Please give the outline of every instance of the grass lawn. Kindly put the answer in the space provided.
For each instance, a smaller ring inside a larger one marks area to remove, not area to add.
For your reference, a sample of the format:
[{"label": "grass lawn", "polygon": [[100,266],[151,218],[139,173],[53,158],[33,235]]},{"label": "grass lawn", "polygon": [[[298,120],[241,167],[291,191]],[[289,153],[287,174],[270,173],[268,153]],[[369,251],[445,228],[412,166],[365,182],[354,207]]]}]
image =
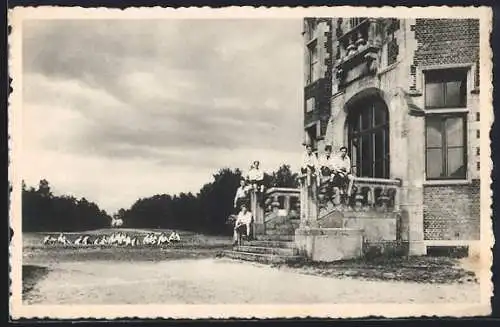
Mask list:
[{"label": "grass lawn", "polygon": [[410,257],[379,258],[368,260],[348,260],[329,263],[325,263],[309,262],[305,261],[283,265],[275,265],[283,269],[291,270],[306,274],[322,276],[358,278],[370,280],[401,281],[410,282],[448,284],[449,283],[477,283],[476,273],[469,268],[465,269],[464,260],[445,257],[414,256]]}]

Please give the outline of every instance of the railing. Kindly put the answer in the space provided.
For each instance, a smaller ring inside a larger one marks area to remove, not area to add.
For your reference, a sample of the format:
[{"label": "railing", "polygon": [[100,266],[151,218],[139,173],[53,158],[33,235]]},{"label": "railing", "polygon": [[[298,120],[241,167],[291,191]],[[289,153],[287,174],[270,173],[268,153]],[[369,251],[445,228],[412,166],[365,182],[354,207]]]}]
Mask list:
[{"label": "railing", "polygon": [[274,234],[293,235],[295,229],[299,227],[300,221],[300,190],[297,188],[271,188],[265,193],[263,221],[265,234]]},{"label": "railing", "polygon": [[266,191],[264,204],[265,222],[270,217],[270,213],[276,214],[280,216],[284,216],[288,215],[291,211],[300,212],[300,189],[296,188],[271,188]]},{"label": "railing", "polygon": [[366,178],[354,177],[352,190],[351,194],[347,194],[345,188],[337,186],[328,186],[327,182],[323,182],[319,188],[318,193],[318,203],[320,210],[328,207],[328,211],[338,210],[347,211],[351,210],[360,211],[365,211],[374,210],[378,211],[395,212],[399,211],[399,189],[401,185],[401,180],[373,178]]}]

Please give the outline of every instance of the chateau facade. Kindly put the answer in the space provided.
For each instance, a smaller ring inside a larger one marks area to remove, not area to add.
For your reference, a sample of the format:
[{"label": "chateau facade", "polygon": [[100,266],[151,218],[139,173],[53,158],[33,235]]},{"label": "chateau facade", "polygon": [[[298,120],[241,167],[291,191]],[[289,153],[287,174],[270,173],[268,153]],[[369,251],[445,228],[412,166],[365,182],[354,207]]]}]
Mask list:
[{"label": "chateau facade", "polygon": [[397,189],[397,204],[399,215],[397,239],[408,243],[409,254],[425,254],[431,246],[467,246],[470,250],[476,247],[480,234],[480,209],[479,122],[480,118],[479,97],[479,19],[378,19],[362,18],[304,18],[303,25],[305,70],[304,83],[304,142],[312,145],[320,154],[328,143],[336,150],[345,145],[352,160],[353,174],[360,180],[379,181],[384,185],[384,180],[400,182]]}]

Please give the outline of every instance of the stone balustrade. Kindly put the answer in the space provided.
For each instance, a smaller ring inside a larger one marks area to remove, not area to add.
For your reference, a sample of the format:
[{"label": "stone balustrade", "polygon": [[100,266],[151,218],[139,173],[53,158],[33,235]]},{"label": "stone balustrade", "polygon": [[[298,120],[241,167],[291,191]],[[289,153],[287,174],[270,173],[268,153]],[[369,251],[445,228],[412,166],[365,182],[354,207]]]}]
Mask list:
[{"label": "stone balustrade", "polygon": [[299,226],[300,220],[300,190],[297,188],[271,188],[265,193],[264,210],[264,218],[265,234],[273,234],[293,235],[295,230]]},{"label": "stone balustrade", "polygon": [[250,192],[250,205],[252,213],[254,217],[254,230],[256,235],[265,234],[270,227],[274,228],[274,227],[278,222],[277,217],[281,223],[286,223],[286,221],[295,217],[298,219],[300,208],[300,189],[296,188],[279,188],[275,187],[267,190],[263,193],[260,193],[254,190]]},{"label": "stone balustrade", "polygon": [[282,210],[287,213],[291,210],[300,210],[300,190],[297,188],[269,188],[265,194],[264,209],[265,215],[272,212],[276,213],[277,211]]},{"label": "stone balustrade", "polygon": [[326,215],[336,211],[341,212],[378,212],[395,213],[399,212],[400,206],[400,193],[401,181],[396,179],[365,178],[361,177],[354,177],[352,192],[348,196],[344,187],[329,184],[328,179],[324,179],[318,182],[315,176],[307,176],[305,175],[300,177],[301,183],[301,220],[303,224],[315,226],[317,220]]},{"label": "stone balustrade", "polygon": [[318,202],[320,210],[328,205],[334,210],[344,210],[367,211],[372,210],[390,212],[399,212],[399,191],[401,184],[400,180],[373,178],[368,178],[354,177],[354,185],[350,196],[346,194],[342,194],[341,188],[334,186],[329,188],[327,182],[322,183],[318,191]]}]

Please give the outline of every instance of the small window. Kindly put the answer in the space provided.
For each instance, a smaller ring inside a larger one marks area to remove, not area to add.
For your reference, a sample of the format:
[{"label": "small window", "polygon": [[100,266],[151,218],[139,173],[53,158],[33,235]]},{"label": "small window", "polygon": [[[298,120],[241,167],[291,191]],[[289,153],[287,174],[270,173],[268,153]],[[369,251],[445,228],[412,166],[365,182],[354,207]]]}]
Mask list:
[{"label": "small window", "polygon": [[308,84],[309,84],[317,80],[319,76],[319,64],[318,51],[316,42],[314,42],[308,46],[308,55],[309,59],[308,66],[308,76],[307,80]]},{"label": "small window", "polygon": [[306,112],[309,112],[314,111],[315,107],[315,99],[314,97],[312,98],[307,99],[306,104]]},{"label": "small window", "polygon": [[397,60],[397,59],[399,52],[399,46],[398,46],[396,38],[393,37],[388,43],[387,46],[387,65],[391,65],[395,63]]},{"label": "small window", "polygon": [[426,169],[427,179],[464,179],[466,176],[466,135],[465,118],[463,115],[459,116],[441,115],[431,115],[426,118]]},{"label": "small window", "polygon": [[476,114],[476,121],[480,121],[480,114],[478,111]]},{"label": "small window", "polygon": [[367,19],[366,17],[359,17],[355,18],[350,18],[349,21],[350,27],[351,29],[357,26],[363,22],[363,21]]},{"label": "small window", "polygon": [[317,127],[318,126],[314,125],[308,128],[307,128],[306,132],[308,137],[309,143],[312,147],[314,151],[317,147]]},{"label": "small window", "polygon": [[430,109],[435,108],[461,108],[466,106],[467,71],[464,69],[458,69],[454,70],[438,70],[425,72],[425,106]]}]

